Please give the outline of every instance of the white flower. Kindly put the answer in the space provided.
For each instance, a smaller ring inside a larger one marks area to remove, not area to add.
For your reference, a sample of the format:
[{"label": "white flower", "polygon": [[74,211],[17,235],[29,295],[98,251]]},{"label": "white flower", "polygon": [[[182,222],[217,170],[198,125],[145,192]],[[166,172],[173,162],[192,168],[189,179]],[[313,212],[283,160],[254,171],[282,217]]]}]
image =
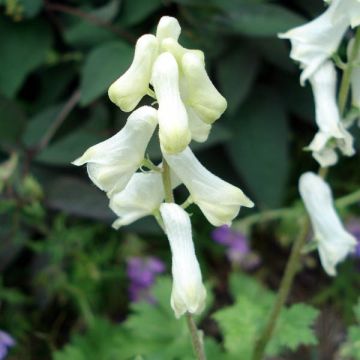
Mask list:
[{"label": "white flower", "polygon": [[[360,51],[357,51],[359,52],[355,55],[354,62],[351,74],[351,88],[352,102],[352,106],[357,107],[355,108],[360,109]],[[348,61],[350,58],[351,54],[353,50],[354,42],[354,38],[349,41],[349,42],[347,50]]]},{"label": "white flower", "polygon": [[316,122],[319,128],[318,132],[309,146],[309,150],[313,151],[313,156],[320,164],[323,167],[334,165],[337,161],[337,155],[334,148],[337,146],[345,155],[350,156],[354,154],[353,143],[353,139],[351,135],[344,127],[341,122],[340,116],[336,101],[336,72],[332,61],[326,61],[310,78],[315,101],[316,117]]},{"label": "white flower", "polygon": [[300,62],[300,66],[303,70],[300,79],[302,84],[329,58],[335,53],[342,39],[344,34],[350,23],[348,16],[344,13],[338,10],[339,5],[342,0],[334,0],[325,12],[310,22],[298,27],[292,29],[285,33],[279,35],[280,38],[289,39],[291,42],[292,48],[290,56],[293,60]]},{"label": "white flower", "polygon": [[354,237],[345,230],[334,208],[331,190],[329,186],[321,177],[310,172],[306,172],[300,177],[299,184],[299,189],[300,193],[310,217],[314,232],[314,237],[318,244],[318,248],[321,262],[324,269],[329,275],[336,276],[336,265],[340,262],[344,260],[347,255],[355,249],[356,241]]},{"label": "white flower", "polygon": [[232,220],[236,217],[240,210],[240,206],[253,207],[253,202],[248,198],[244,194],[240,189],[224,181],[207,170],[196,158],[188,147],[183,152],[175,155],[164,154],[165,158],[172,170],[185,185],[189,191],[192,199],[200,208],[209,222],[215,226],[220,226],[226,224],[230,225]]},{"label": "white flower", "polygon": [[161,215],[164,223],[166,233],[169,240],[172,254],[172,266],[173,284],[171,298],[171,305],[177,318],[187,312],[190,313],[199,314],[205,307],[206,290],[202,282],[202,277],[200,268],[196,257],[192,238],[191,225],[189,215],[179,206],[173,203],[163,203],[160,208]]},{"label": "white flower", "polygon": [[211,129],[212,126],[202,121],[196,113],[193,108],[189,106],[185,106],[188,116],[189,127],[191,134],[192,139],[198,142],[204,142],[207,140],[210,133]]},{"label": "white flower", "polygon": [[157,124],[157,113],[155,109],[148,106],[143,106],[132,113],[129,117],[126,124],[117,134],[106,140],[89,148],[82,156],[73,162],[73,164],[79,166],[87,163],[87,169],[90,179],[102,190],[108,192],[109,197],[112,192],[123,190],[133,174],[140,165],[144,157],[145,150]]},{"label": "white flower", "polygon": [[208,124],[211,124],[219,118],[226,109],[227,105],[226,99],[220,94],[211,81],[208,76],[203,61],[198,56],[190,52],[186,52],[182,57],[182,67],[184,86],[186,89],[186,99],[183,99],[187,105],[192,107],[201,120]]},{"label": "white flower", "polygon": [[175,40],[176,41],[179,37],[181,32],[181,28],[179,23],[177,19],[173,17],[167,16],[163,16],[159,21],[156,32],[156,36],[160,43],[166,38],[171,38]]},{"label": "white flower", "polygon": [[109,87],[108,94],[111,101],[121,108],[121,110],[127,112],[132,111],[138,104],[142,98],[148,92],[153,64],[158,53],[158,41],[155,36],[148,34],[140,37],[136,44],[134,58],[132,63],[128,70]]},{"label": "white flower", "polygon": [[155,62],[153,70],[152,81],[159,105],[158,114],[160,143],[163,151],[170,154],[174,154],[183,151],[190,142],[191,138],[188,121],[188,116],[184,105],[180,97],[179,86],[179,75],[178,66],[174,57],[170,53],[166,52],[160,55]]}]

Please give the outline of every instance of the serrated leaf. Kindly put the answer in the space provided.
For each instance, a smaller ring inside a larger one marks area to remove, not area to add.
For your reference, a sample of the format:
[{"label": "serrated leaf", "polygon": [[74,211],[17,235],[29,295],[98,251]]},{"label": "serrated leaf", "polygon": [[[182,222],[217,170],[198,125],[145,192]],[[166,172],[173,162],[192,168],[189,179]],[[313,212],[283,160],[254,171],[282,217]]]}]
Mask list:
[{"label": "serrated leaf", "polygon": [[130,64],[133,56],[133,49],[127,44],[121,41],[112,41],[97,47],[90,52],[86,59],[81,75],[81,98],[80,102],[82,105],[86,105],[105,93],[110,85],[114,81],[126,71]]},{"label": "serrated leaf", "polygon": [[265,89],[256,89],[249,101],[245,103],[233,117],[233,137],[227,144],[227,149],[234,165],[239,174],[245,181],[253,196],[253,200],[258,207],[277,207],[281,205],[283,198],[289,170],[289,150],[288,127],[284,106],[273,90]]},{"label": "serrated leaf", "polygon": [[227,112],[231,114],[241,105],[250,91],[255,79],[258,69],[259,62],[256,54],[246,47],[239,47],[224,57],[222,59],[219,63],[218,75],[220,87],[224,95],[228,102]]},{"label": "serrated leaf", "polygon": [[46,24],[38,20],[15,23],[0,16],[0,26],[1,30],[0,35],[0,66],[1,70],[0,75],[0,92],[9,97],[13,97],[20,88],[28,74],[45,62],[46,56],[51,46],[51,32]]}]

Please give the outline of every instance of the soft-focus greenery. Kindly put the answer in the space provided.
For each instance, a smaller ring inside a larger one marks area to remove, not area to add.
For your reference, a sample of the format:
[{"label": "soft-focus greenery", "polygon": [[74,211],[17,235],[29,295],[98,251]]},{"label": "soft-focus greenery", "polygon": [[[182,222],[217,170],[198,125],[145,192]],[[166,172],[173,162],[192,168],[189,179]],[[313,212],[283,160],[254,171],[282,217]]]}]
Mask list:
[{"label": "soft-focus greenery", "polygon": [[[91,183],[84,168],[74,168],[70,163],[89,146],[110,136],[124,125],[126,117],[106,96],[107,87],[130,65],[136,38],[145,33],[153,32],[161,15],[177,16],[182,26],[181,40],[185,46],[202,49],[206,55],[206,66],[213,80],[228,100],[228,110],[213,128],[209,141],[203,144],[194,144],[193,148],[206,166],[220,176],[245,189],[257,206],[256,211],[294,205],[298,202],[297,179],[303,171],[316,169],[316,163],[303,149],[310,141],[315,131],[313,102],[309,85],[300,88],[298,68],[289,58],[289,47],[285,41],[277,39],[276,34],[304,22],[320,13],[323,8],[322,0],[267,1],[263,0],[0,0],[0,302],[0,327],[17,339],[17,345],[10,354],[11,359],[99,360],[122,359],[192,359],[193,355],[184,319],[176,320],[170,307],[170,252],[167,241],[153,219],[145,219],[119,231],[110,228],[114,216],[108,208],[106,196]],[[261,265],[249,275],[229,266],[222,248],[210,239],[211,228],[196,207],[191,207],[196,248],[212,302],[199,322],[205,333],[205,344],[209,359],[248,359],[256,336],[263,325],[275,294],[266,288],[277,289],[294,234],[298,231],[294,217],[263,223],[248,230],[252,245],[261,256]],[[304,256],[303,269],[290,299],[291,305],[284,309],[268,350],[269,356],[293,359],[329,359],[339,352],[344,359],[360,359],[359,304],[352,312],[360,293],[360,269],[358,260],[350,259],[339,267],[339,276],[334,280],[327,278],[319,267],[315,254]],[[126,257],[135,255],[157,256],[167,264],[167,275],[159,280],[153,292],[158,304],[130,304],[127,296]],[[342,160],[330,177],[335,195],[341,196],[357,189],[360,180],[359,157]],[[359,206],[354,206],[341,215],[345,218],[359,214]],[[149,146],[149,154],[154,160],[160,156],[156,146]],[[248,215],[247,210],[242,210],[240,217]],[[324,333],[331,326],[333,334]]]}]

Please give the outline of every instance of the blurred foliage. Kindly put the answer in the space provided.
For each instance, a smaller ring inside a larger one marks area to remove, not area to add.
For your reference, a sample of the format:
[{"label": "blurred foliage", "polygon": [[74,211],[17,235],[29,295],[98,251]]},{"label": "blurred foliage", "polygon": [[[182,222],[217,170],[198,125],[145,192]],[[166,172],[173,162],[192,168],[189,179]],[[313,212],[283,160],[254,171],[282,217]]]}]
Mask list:
[{"label": "blurred foliage", "polygon": [[[158,303],[154,306],[147,304],[129,304],[125,266],[127,256],[152,254],[170,262],[168,245],[153,219],[144,219],[119,232],[112,230],[109,225],[114,218],[103,193],[90,183],[83,169],[74,168],[70,163],[89,146],[110,136],[123,126],[127,117],[107,99],[107,88],[130,64],[136,39],[142,34],[153,32],[161,15],[177,16],[182,26],[181,40],[184,46],[202,49],[206,55],[206,66],[214,82],[228,100],[228,109],[221,120],[214,126],[208,142],[192,144],[198,156],[211,170],[244,189],[257,204],[257,210],[292,205],[297,197],[297,177],[303,170],[315,168],[315,163],[302,149],[310,140],[315,130],[313,102],[309,86],[299,87],[297,67],[289,60],[289,46],[275,35],[318,15],[323,8],[322,1],[301,0],[285,1],[246,0],[0,0],[0,296],[1,306],[0,329],[5,329],[17,339],[17,346],[12,350],[11,359],[182,359],[192,359],[192,353],[184,322],[175,320],[169,305],[170,279],[160,279],[154,290]],[[212,280],[214,303],[209,308],[218,325],[208,316],[199,320],[206,333],[205,341],[210,359],[237,359],[247,353],[256,333],[261,327],[274,294],[258,286],[255,279],[278,284],[292,235],[297,231],[293,217],[277,226],[256,227],[251,243],[262,256],[262,266],[251,279],[233,272],[219,248],[210,242],[210,228],[198,210],[192,207],[195,241],[204,275]],[[340,312],[344,322],[354,322],[350,310],[359,294],[358,262],[347,263],[344,275],[331,284],[313,267],[304,262],[306,286],[300,280],[299,291],[310,299],[315,293],[314,302],[319,309],[324,303],[332,303]],[[318,312],[309,305],[295,304],[284,310],[276,334],[268,350],[271,355],[283,353],[286,349],[295,350],[301,344],[316,345],[311,328]],[[332,178],[336,194],[343,194],[356,188],[360,178],[356,157],[344,161]],[[351,326],[343,352],[356,358],[359,337],[357,324]],[[151,144],[148,151],[153,160],[160,157],[158,149]],[[359,214],[359,207],[354,207],[351,212]]]}]

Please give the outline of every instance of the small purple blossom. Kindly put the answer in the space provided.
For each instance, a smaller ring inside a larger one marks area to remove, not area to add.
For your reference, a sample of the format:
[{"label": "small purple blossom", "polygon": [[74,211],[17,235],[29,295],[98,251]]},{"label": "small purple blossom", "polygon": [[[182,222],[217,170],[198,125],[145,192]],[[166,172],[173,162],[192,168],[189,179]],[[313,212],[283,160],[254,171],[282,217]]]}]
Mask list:
[{"label": "small purple blossom", "polygon": [[127,260],[127,274],[130,281],[129,290],[129,296],[131,301],[136,302],[144,300],[150,303],[154,303],[154,298],[151,296],[150,291],[151,287],[155,281],[157,275],[165,271],[165,267],[164,263],[160,260],[154,257],[149,257],[145,258],[141,257],[132,257]]},{"label": "small purple blossom", "polygon": [[346,226],[347,230],[356,238],[357,242],[357,244],[355,248],[354,256],[360,258],[360,219],[353,219],[349,221]]},{"label": "small purple blossom", "polygon": [[214,241],[227,247],[226,254],[230,262],[235,265],[238,265],[246,269],[251,269],[255,267],[259,264],[260,260],[258,255],[251,251],[248,240],[245,235],[237,231],[233,230],[227,225],[222,226],[217,228],[212,232],[212,237]]},{"label": "small purple blossom", "polygon": [[15,346],[16,342],[15,341],[9,334],[5,332],[0,330],[0,360],[2,360],[6,358],[8,352],[11,347]]}]

